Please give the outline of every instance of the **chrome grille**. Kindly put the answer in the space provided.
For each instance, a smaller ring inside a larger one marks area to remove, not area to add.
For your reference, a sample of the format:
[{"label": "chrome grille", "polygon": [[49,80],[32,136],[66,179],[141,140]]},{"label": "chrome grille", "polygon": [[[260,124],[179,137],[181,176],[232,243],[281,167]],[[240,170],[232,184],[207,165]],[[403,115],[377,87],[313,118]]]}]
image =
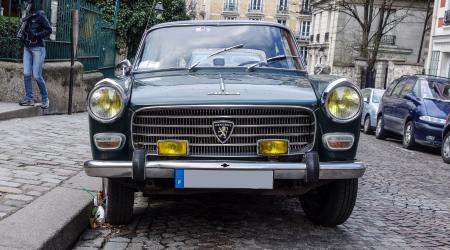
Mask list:
[{"label": "chrome grille", "polygon": [[[157,141],[172,139],[189,141],[190,157],[257,157],[257,141],[261,139],[284,139],[289,141],[290,155],[302,154],[313,146],[315,133],[315,118],[312,112],[306,108],[282,106],[170,106],[166,107],[155,107],[138,110],[134,115],[132,121],[132,136],[134,148],[147,149],[150,155],[156,155],[156,149]],[[215,137],[212,124],[222,120],[234,122],[234,130],[227,142],[223,144]]]}]

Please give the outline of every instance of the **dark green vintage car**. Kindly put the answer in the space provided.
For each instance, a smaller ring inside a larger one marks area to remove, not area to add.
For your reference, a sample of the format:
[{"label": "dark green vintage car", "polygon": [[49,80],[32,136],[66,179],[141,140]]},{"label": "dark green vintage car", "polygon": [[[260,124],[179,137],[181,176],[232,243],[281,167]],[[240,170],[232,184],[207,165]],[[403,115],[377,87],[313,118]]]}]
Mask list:
[{"label": "dark green vintage car", "polygon": [[358,142],[362,100],[359,90],[346,79],[327,75],[311,77],[307,75],[294,38],[289,30],[279,24],[260,22],[215,21],[162,23],[145,32],[133,65],[126,60],[121,63],[122,75],[116,79],[104,79],[97,84],[90,94],[88,100],[90,131],[93,159],[85,163],[85,171],[90,176],[102,177],[106,199],[106,219],[112,224],[122,224],[131,221],[133,210],[134,192],[141,191],[148,195],[175,195],[220,192],[240,192],[268,195],[285,195],[298,197],[307,216],[315,223],[326,226],[334,226],[345,222],[351,213],[357,196],[358,180],[365,172],[363,164],[355,160]]}]

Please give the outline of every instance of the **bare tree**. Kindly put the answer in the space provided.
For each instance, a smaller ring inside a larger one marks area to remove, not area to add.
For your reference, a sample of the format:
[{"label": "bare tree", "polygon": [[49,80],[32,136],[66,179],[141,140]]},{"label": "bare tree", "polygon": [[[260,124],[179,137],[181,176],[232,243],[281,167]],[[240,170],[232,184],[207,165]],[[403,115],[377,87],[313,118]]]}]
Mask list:
[{"label": "bare tree", "polygon": [[315,6],[316,8],[338,11],[347,15],[357,22],[361,30],[361,38],[358,48],[359,52],[359,56],[367,60],[366,79],[364,86],[367,87],[373,87],[374,83],[374,72],[375,66],[383,36],[392,30],[409,15],[408,11],[412,6],[414,0],[406,1],[406,3],[399,5],[399,1],[391,0],[336,0],[335,2],[329,1],[325,4],[317,4],[320,6]]}]

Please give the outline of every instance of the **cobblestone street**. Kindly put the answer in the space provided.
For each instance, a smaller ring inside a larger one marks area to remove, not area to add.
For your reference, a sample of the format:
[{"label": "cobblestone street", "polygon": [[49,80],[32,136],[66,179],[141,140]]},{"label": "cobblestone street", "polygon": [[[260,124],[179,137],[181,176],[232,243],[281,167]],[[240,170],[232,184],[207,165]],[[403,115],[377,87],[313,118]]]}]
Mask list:
[{"label": "cobblestone street", "polygon": [[345,224],[334,228],[326,228],[313,225],[306,218],[296,199],[222,195],[171,200],[150,200],[138,195],[136,202],[134,222],[124,227],[111,227],[107,226],[94,230],[87,230],[80,238],[77,249],[234,249],[293,249],[310,248],[355,249],[397,249],[401,248],[424,249],[450,249],[450,183],[450,166],[442,162],[439,152],[423,148],[416,151],[403,150],[399,141],[379,141],[372,136],[362,135],[358,156],[368,167],[366,174],[360,181],[359,197],[352,215]]},{"label": "cobblestone street", "polygon": [[50,190],[81,171],[83,161],[91,156],[87,131],[88,132],[87,113],[70,116],[64,115],[48,116],[0,121],[0,216],[0,220],[18,210]]}]

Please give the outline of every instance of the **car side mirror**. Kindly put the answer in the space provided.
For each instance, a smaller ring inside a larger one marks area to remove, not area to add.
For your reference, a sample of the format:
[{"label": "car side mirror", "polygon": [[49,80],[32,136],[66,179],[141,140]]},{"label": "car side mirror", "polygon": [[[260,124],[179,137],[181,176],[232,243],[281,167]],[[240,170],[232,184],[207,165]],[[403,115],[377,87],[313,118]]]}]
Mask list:
[{"label": "car side mirror", "polygon": [[404,94],[403,97],[404,99],[415,102],[417,101],[417,98],[414,96],[410,94]]},{"label": "car side mirror", "polygon": [[127,59],[126,59],[122,61],[116,66],[116,69],[120,69],[121,70],[121,74],[116,75],[117,77],[122,78],[126,77],[130,72],[132,67],[131,62]]}]

